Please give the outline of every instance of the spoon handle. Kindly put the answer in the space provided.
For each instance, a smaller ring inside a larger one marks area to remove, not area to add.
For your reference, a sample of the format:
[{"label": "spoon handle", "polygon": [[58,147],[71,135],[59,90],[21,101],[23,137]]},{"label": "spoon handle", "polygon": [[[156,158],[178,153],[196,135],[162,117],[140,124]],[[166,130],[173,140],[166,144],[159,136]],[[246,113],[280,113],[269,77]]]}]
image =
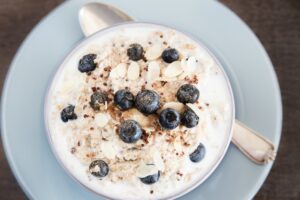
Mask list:
[{"label": "spoon handle", "polygon": [[240,150],[251,160],[257,164],[266,164],[275,159],[276,155],[276,151],[274,145],[267,139],[255,131],[251,129],[236,119],[234,125],[232,141],[237,147]]}]

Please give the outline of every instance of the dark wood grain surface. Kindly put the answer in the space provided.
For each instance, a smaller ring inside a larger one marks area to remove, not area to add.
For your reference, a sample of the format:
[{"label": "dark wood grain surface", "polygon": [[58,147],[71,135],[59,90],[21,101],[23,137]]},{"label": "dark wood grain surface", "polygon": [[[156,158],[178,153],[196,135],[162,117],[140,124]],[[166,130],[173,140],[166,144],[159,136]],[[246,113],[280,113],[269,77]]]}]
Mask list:
[{"label": "dark wood grain surface", "polygon": [[[256,196],[255,200],[300,200],[300,134],[300,0],[220,0],[236,13],[249,25],[259,38],[265,47],[270,56],[275,68],[280,84],[284,109],[284,115],[283,132],[277,159],[268,178]],[[9,65],[19,45],[36,23],[56,6],[62,2],[62,0],[0,0],[0,87],[1,89]],[[3,150],[2,143],[0,143],[0,200],[21,200],[27,199],[15,180],[7,163]]]}]

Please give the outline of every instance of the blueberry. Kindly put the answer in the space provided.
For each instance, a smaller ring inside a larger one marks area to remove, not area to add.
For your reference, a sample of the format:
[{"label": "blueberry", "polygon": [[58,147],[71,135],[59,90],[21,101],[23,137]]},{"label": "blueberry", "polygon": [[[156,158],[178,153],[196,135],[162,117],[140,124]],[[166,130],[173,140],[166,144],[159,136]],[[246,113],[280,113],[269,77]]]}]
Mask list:
[{"label": "blueberry", "polygon": [[98,177],[105,177],[109,172],[109,167],[105,161],[101,160],[94,160],[94,161],[90,163],[89,167],[89,171],[93,176]]},{"label": "blueberry", "polygon": [[180,121],[180,115],[176,110],[169,108],[167,108],[162,111],[159,116],[159,122],[161,126],[165,129],[170,130],[175,128],[179,125]]},{"label": "blueberry", "polygon": [[198,162],[202,160],[204,158],[206,150],[205,151],[205,146],[201,143],[200,143],[194,152],[192,152],[189,156],[191,161],[194,162]]},{"label": "blueberry", "polygon": [[127,110],[133,107],[134,103],[134,96],[130,91],[122,89],[117,91],[114,96],[114,102],[118,107],[121,110]]},{"label": "blueberry", "polygon": [[143,113],[147,115],[150,114],[155,113],[158,109],[160,105],[160,98],[158,94],[154,91],[150,90],[143,90],[138,93],[135,100],[135,105],[138,110]]},{"label": "blueberry", "polygon": [[198,123],[199,122],[199,118],[194,111],[188,108],[188,109],[185,110],[181,115],[181,121],[182,125],[186,126],[187,128],[191,128],[195,127]]},{"label": "blueberry", "polygon": [[100,91],[96,92],[95,92],[91,95],[90,100],[90,106],[95,110],[100,110],[100,106],[105,104],[106,101],[108,101],[108,97],[106,93],[102,92],[98,92]]},{"label": "blueberry", "polygon": [[94,70],[95,70],[95,69],[97,65],[94,61],[96,58],[97,57],[96,54],[88,54],[84,56],[80,59],[78,67],[79,71],[83,73],[86,72],[90,72]]},{"label": "blueberry", "polygon": [[164,50],[162,54],[162,58],[164,62],[165,61],[167,63],[171,63],[178,60],[179,58],[179,54],[177,50],[173,48],[168,48]]},{"label": "blueberry", "polygon": [[123,122],[122,122],[119,129],[119,135],[120,139],[126,143],[134,143],[140,139],[142,135],[142,130],[140,126],[136,121],[132,120],[127,120]]},{"label": "blueberry", "polygon": [[127,54],[130,60],[137,61],[143,58],[143,48],[140,44],[134,43],[135,44],[131,44],[127,50]]},{"label": "blueberry", "polygon": [[77,116],[75,112],[74,113],[75,106],[71,105],[68,106],[61,111],[61,118],[63,122],[67,122],[69,120],[73,120],[77,119]]},{"label": "blueberry", "polygon": [[179,102],[184,103],[194,103],[198,100],[200,93],[198,89],[193,85],[189,84],[183,84],[178,90],[176,95]]},{"label": "blueberry", "polygon": [[148,184],[148,185],[156,183],[159,179],[160,177],[160,171],[159,171],[155,174],[151,175],[141,178],[140,177],[141,182],[145,183],[143,184]]}]

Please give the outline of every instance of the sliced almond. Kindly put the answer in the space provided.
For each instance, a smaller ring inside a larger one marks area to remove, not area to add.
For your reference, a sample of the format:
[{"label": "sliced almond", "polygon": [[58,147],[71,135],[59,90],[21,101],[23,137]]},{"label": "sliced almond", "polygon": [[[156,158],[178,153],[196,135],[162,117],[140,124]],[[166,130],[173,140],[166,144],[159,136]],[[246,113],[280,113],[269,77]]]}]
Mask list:
[{"label": "sliced almond", "polygon": [[184,72],[177,77],[179,81],[180,80],[184,80],[188,75],[188,73]]},{"label": "sliced almond", "polygon": [[146,78],[148,82],[153,82],[157,80],[159,78],[160,74],[160,68],[159,64],[155,61],[151,61],[148,65],[148,69],[147,73]]},{"label": "sliced almond", "polygon": [[194,111],[197,116],[200,117],[201,116],[201,112],[199,108],[198,109],[197,105],[189,103],[187,104],[186,104],[190,109]]},{"label": "sliced almond", "polygon": [[157,44],[152,46],[146,51],[145,56],[147,60],[154,60],[160,57],[162,53],[163,49],[161,45]]},{"label": "sliced almond", "polygon": [[151,164],[146,164],[142,161],[141,161],[138,168],[137,168],[136,172],[136,176],[140,178],[143,178],[150,175],[156,174],[158,172],[158,168],[155,165]]},{"label": "sliced almond", "polygon": [[[152,131],[153,133],[155,130],[155,128],[153,127],[147,126],[142,128],[144,129],[146,133],[150,135]],[[147,124],[150,125],[150,123]]]},{"label": "sliced almond", "polygon": [[137,121],[142,127],[146,127],[151,125],[151,116],[146,116],[144,115],[136,109],[134,108],[123,112],[123,115],[124,119],[131,119]]},{"label": "sliced almond", "polygon": [[191,56],[192,57],[189,57],[187,61],[185,60],[184,59],[182,63],[183,65],[183,69],[185,73],[190,74],[194,73],[196,71],[197,67],[197,61],[195,57]]},{"label": "sliced almond", "polygon": [[181,62],[180,61],[176,61],[168,65],[164,72],[164,76],[167,77],[172,78],[170,77],[175,77],[179,75],[183,72],[183,70],[181,66]]},{"label": "sliced almond", "polygon": [[184,104],[183,104],[179,102],[168,102],[164,104],[160,110],[161,111],[167,108],[171,108],[179,112],[182,112],[184,109]]},{"label": "sliced almond", "polygon": [[117,68],[113,68],[109,74],[109,77],[112,78],[118,78],[119,76],[118,71],[117,73]]},{"label": "sliced almond", "polygon": [[123,63],[121,63],[116,66],[116,71],[119,77],[123,77],[122,78],[126,76],[127,68],[127,64]]},{"label": "sliced almond", "polygon": [[112,142],[106,142],[108,141],[104,142],[105,141],[101,142],[101,150],[106,158],[110,159],[114,159],[117,153],[114,147]]},{"label": "sliced almond", "polygon": [[109,116],[105,113],[99,113],[95,115],[95,120],[96,124],[100,127],[104,127],[108,122],[109,120]]},{"label": "sliced almond", "polygon": [[140,68],[138,63],[136,62],[131,62],[131,63],[128,68],[127,74],[127,78],[130,80],[135,80],[139,78],[140,72]]}]

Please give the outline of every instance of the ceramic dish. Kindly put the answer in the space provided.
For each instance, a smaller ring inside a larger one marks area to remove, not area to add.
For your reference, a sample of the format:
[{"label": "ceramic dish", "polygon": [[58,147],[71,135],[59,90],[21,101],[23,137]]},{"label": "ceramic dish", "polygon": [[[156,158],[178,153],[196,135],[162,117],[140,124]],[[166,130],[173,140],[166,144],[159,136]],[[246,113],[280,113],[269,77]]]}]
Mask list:
[{"label": "ceramic dish", "polygon": [[234,121],[235,117],[235,110],[233,94],[229,80],[221,64],[217,59],[205,46],[202,42],[198,41],[194,38],[187,34],[178,31],[172,28],[152,23],[134,22],[128,22],[108,27],[86,38],[67,55],[63,62],[58,68],[52,80],[45,99],[44,116],[46,128],[47,135],[52,149],[57,159],[67,173],[79,183],[86,187],[97,194],[106,198],[111,199],[112,197],[104,195],[98,192],[94,189],[84,184],[80,178],[76,176],[76,172],[70,170],[70,166],[68,170],[67,164],[57,148],[54,144],[53,137],[51,131],[51,126],[49,118],[49,108],[51,107],[50,100],[52,98],[53,92],[56,88],[57,80],[61,78],[62,71],[67,67],[70,59],[80,52],[80,50],[86,48],[86,44],[93,45],[94,40],[102,37],[112,32],[128,28],[140,27],[151,28],[154,30],[162,30],[164,31],[169,30],[173,30],[190,38],[197,44],[207,52],[214,61],[220,70],[223,75],[227,85],[226,89],[228,90],[230,101],[230,114],[231,112],[230,120],[227,121],[230,127],[227,133],[224,141],[221,146],[220,150],[211,166],[203,176],[200,176],[199,180],[193,183],[190,187],[182,189],[183,190],[172,195],[161,199],[174,199],[179,197],[189,192],[198,186],[206,180],[213,172],[220,163],[226,152],[231,141]]}]

